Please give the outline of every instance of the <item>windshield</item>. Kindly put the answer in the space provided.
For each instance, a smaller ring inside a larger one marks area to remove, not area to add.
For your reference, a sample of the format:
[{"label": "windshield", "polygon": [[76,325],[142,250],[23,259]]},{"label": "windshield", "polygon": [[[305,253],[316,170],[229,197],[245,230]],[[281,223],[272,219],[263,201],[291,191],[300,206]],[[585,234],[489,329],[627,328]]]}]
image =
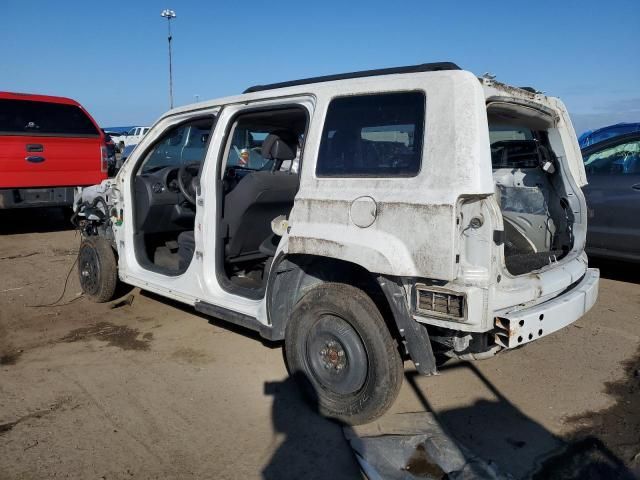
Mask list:
[{"label": "windshield", "polygon": [[608,148],[603,149],[584,158],[585,169],[590,174],[640,174],[640,140],[635,140]]},{"label": "windshield", "polygon": [[179,167],[186,164],[197,163],[202,163],[206,154],[206,149],[211,129],[213,125],[213,118],[197,120],[179,125],[165,132],[148,152],[140,170],[140,174],[149,173],[167,167]]}]

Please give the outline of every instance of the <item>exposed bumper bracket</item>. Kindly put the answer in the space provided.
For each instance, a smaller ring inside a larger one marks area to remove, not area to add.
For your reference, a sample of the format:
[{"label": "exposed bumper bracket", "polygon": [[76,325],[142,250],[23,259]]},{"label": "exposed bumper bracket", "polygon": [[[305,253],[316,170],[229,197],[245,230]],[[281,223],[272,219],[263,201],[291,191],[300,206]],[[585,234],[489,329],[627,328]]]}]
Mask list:
[{"label": "exposed bumper bracket", "polygon": [[514,348],[552,333],[574,322],[586,313],[594,304],[597,298],[599,279],[599,269],[589,268],[581,281],[570,290],[552,299],[529,308],[518,309],[510,308],[495,312],[495,342],[505,348]]}]

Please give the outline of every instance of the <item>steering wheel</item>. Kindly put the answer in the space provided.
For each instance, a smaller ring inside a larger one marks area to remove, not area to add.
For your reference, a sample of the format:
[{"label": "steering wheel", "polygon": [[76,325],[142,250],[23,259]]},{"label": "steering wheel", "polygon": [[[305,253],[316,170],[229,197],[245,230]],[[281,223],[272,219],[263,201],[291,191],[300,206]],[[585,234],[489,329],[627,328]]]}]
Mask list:
[{"label": "steering wheel", "polygon": [[200,163],[192,163],[188,164],[185,164],[180,167],[177,178],[179,189],[187,201],[194,205],[196,204],[196,194],[194,186],[194,181],[198,176],[200,167]]}]

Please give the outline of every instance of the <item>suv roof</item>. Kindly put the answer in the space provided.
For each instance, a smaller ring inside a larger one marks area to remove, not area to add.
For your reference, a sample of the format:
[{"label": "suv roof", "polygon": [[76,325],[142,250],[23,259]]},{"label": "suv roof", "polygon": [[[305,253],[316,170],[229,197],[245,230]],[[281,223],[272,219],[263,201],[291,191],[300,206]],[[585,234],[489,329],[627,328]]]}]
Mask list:
[{"label": "suv roof", "polygon": [[451,70],[460,70],[459,66],[451,62],[435,62],[416,65],[379,69],[368,70],[315,77],[263,85],[252,86],[246,89],[243,93],[250,93],[268,90],[308,84],[358,78],[396,74],[424,72]]},{"label": "suv roof", "polygon": [[81,106],[78,102],[72,99],[65,97],[45,95],[25,93],[13,92],[6,92],[0,91],[0,99],[24,100],[27,101],[36,101],[54,103]]}]

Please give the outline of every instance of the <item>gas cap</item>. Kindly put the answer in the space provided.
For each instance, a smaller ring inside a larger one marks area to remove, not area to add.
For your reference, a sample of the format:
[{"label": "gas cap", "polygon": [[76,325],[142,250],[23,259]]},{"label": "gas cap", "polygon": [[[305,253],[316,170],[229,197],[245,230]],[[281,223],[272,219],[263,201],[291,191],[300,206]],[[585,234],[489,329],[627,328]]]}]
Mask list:
[{"label": "gas cap", "polygon": [[373,224],[377,216],[377,205],[374,199],[369,196],[363,196],[356,199],[351,203],[350,214],[351,221],[357,226],[361,228],[366,228]]}]

